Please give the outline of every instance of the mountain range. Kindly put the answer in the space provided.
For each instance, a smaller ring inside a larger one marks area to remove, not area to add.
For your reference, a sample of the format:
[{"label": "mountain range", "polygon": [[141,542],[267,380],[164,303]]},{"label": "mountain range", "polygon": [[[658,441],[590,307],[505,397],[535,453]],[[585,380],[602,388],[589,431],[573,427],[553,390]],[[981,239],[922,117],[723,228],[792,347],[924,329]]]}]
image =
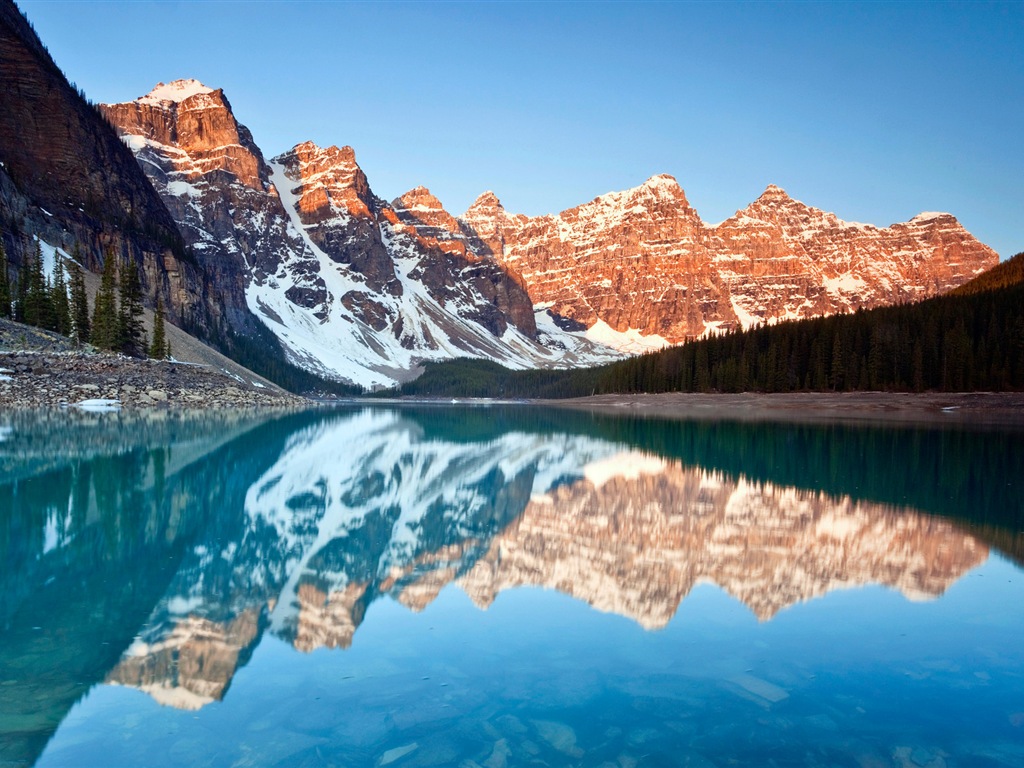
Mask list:
[{"label": "mountain range", "polygon": [[885,228],[850,222],[795,200],[773,184],[752,204],[719,224],[704,223],[673,176],[657,175],[635,188],[606,194],[557,214],[529,216],[507,212],[494,192],[485,192],[460,216],[454,216],[423,186],[388,202],[375,194],[351,147],[320,147],[308,141],[268,160],[222,91],[190,79],[163,83],[132,102],[92,106],[68,83],[13,3],[3,0],[0,63],[5,80],[0,133],[0,219],[13,266],[30,254],[35,238],[70,255],[78,247],[84,266],[95,271],[110,254],[139,263],[149,302],[161,297],[172,321],[257,369],[272,358],[324,377],[373,390],[415,378],[425,362],[470,357],[492,360],[510,368],[572,368],[600,363],[732,329],[915,300],[947,292],[998,263],[998,254],[976,240],[949,214],[925,213]]}]

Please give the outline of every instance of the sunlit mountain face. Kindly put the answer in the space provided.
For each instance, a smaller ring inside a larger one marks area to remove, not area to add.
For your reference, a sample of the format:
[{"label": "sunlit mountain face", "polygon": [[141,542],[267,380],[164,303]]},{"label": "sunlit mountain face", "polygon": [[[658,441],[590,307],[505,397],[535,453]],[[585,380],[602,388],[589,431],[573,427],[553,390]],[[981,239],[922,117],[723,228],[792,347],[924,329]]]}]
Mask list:
[{"label": "sunlit mountain face", "polygon": [[[434,616],[433,604],[454,589],[482,622],[506,594],[567,600],[636,627],[640,636],[671,631],[692,595],[711,589],[761,625],[839,595],[881,587],[908,605],[936,602],[997,549],[1014,557],[1021,551],[1006,510],[994,511],[1014,489],[979,486],[979,461],[989,461],[988,471],[1012,471],[1014,435],[747,425],[637,422],[525,409],[364,409],[263,419],[77,424],[73,441],[44,462],[47,435],[67,425],[24,420],[12,426],[0,448],[0,499],[9,510],[0,542],[12,567],[2,578],[3,666],[25,670],[10,682],[5,715],[21,725],[11,760],[38,754],[70,707],[97,682],[141,691],[164,709],[198,712],[232,700],[235,677],[270,643],[303,652],[354,649],[365,628],[371,643],[379,604]],[[892,458],[913,447],[915,476],[945,478],[917,492]],[[955,501],[970,493],[986,515],[969,516]],[[539,632],[547,620],[542,604],[523,619]],[[948,464],[955,448],[968,468]],[[800,466],[809,482],[793,483]],[[891,483],[876,476],[888,464]]]}]

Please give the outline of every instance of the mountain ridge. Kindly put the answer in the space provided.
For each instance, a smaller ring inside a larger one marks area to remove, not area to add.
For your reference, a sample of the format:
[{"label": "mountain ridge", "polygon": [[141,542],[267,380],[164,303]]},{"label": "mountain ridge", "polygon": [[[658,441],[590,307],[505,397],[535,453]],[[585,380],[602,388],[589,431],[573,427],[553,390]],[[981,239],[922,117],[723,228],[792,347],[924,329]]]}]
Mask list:
[{"label": "mountain ridge", "polygon": [[[232,287],[227,300],[237,312],[239,325],[257,320],[273,331],[294,365],[370,388],[388,386],[415,375],[421,361],[466,355],[496,359],[517,368],[549,365],[555,360],[598,362],[613,359],[617,354],[585,340],[555,338],[560,354],[552,353],[550,338],[564,336],[557,328],[546,328],[541,343],[532,306],[519,278],[490,260],[423,235],[371,189],[351,147],[320,147],[307,140],[267,162],[221,92],[192,81],[173,81],[132,102],[100,106],[137,155],[201,261],[218,274],[217,282]],[[168,89],[180,99],[173,101],[160,98]]]},{"label": "mountain ridge", "polygon": [[414,379],[428,362],[464,357],[493,360],[509,368],[579,368],[735,329],[790,319],[833,314],[936,295],[958,286],[998,261],[998,256],[967,233],[952,215],[924,213],[886,228],[850,222],[796,200],[772,183],[757,199],[718,225],[705,223],[674,176],[660,173],[629,189],[607,193],[560,213],[533,217],[506,211],[495,193],[483,192],[461,216],[452,215],[426,187],[415,187],[390,203],[376,196],[351,147],[319,147],[307,141],[268,161],[222,91],[194,80],[164,82],[134,101],[98,106],[133,153],[203,275],[205,285],[191,301],[209,312],[208,332],[219,346],[230,349],[234,339],[253,357],[275,354],[305,371],[372,390]]}]

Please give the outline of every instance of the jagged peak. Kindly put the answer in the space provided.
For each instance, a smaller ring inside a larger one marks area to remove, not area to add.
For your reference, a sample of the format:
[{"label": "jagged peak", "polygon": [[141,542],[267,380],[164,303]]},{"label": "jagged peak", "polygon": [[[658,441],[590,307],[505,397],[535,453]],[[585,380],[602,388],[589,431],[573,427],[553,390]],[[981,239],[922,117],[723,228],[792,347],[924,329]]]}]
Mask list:
[{"label": "jagged peak", "polygon": [[681,188],[675,177],[669,174],[658,174],[647,179],[641,186],[643,188],[664,188],[679,189]]},{"label": "jagged peak", "polygon": [[680,201],[684,206],[690,206],[684,191],[674,176],[667,174],[659,174],[649,178],[639,187],[635,191],[641,191],[662,200]]},{"label": "jagged peak", "polygon": [[195,95],[213,93],[215,89],[210,88],[199,81],[194,79],[179,79],[166,83],[160,82],[147,94],[137,99],[138,102],[159,104],[168,102],[179,103]]},{"label": "jagged peak", "polygon": [[503,206],[500,200],[493,191],[488,190],[479,195],[467,210],[466,215],[477,210],[497,209],[504,210]]},{"label": "jagged peak", "polygon": [[348,164],[358,167],[354,149],[350,146],[346,145],[340,148],[335,145],[321,147],[313,141],[308,140],[295,145],[289,152],[284,153],[275,160],[294,154],[302,161],[306,162],[315,159],[329,159],[333,162]]},{"label": "jagged peak", "polygon": [[758,200],[758,202],[784,202],[793,200],[784,189],[774,184],[769,184]]},{"label": "jagged peak", "polygon": [[619,191],[611,191],[597,197],[590,202],[569,210],[576,211],[591,209],[595,206],[599,208],[607,207],[616,208],[648,202],[652,199],[659,202],[689,207],[689,203],[683,190],[674,177],[668,174],[659,174],[649,178],[640,185]]},{"label": "jagged peak", "polygon": [[392,206],[396,208],[411,209],[419,207],[423,209],[443,211],[444,207],[440,200],[430,192],[428,188],[424,186],[417,186],[392,201]]},{"label": "jagged peak", "polygon": [[955,217],[951,214],[947,212],[921,212],[915,216],[909,221],[912,223],[922,223],[933,220],[947,217],[955,220]]}]

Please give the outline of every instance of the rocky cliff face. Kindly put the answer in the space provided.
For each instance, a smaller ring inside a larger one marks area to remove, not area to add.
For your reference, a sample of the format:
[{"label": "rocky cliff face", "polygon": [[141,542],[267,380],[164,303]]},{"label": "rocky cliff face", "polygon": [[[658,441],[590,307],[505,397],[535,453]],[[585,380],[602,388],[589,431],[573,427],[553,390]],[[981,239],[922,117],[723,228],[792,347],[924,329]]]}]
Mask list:
[{"label": "rocky cliff face", "polygon": [[674,178],[662,175],[626,192],[610,193],[556,215],[533,217],[508,214],[492,192],[481,196],[449,231],[464,237],[471,251],[490,254],[524,276],[533,303],[589,329],[588,336],[631,352],[678,342],[710,332],[784,319],[809,317],[929,297],[949,290],[999,262],[997,254],[973,238],[950,214],[926,213],[886,228],[849,222],[799,202],[772,184],[758,200],[717,226],[703,223]]},{"label": "rocky cliff face", "polygon": [[78,247],[84,266],[98,272],[109,251],[120,260],[131,259],[139,265],[148,302],[160,294],[172,320],[201,332],[210,324],[209,284],[188,253],[175,222],[131,154],[100,114],[70,85],[12,1],[2,0],[0,7],[0,179],[0,233],[13,264],[19,264],[34,251],[37,238],[70,254]]},{"label": "rocky cliff face", "polygon": [[[224,94],[190,79],[159,85],[150,93],[132,102],[100,107],[134,152],[203,265],[220,289],[231,328],[244,332],[260,321],[274,333],[292,362],[323,375],[370,387],[383,386],[412,377],[422,361],[465,356],[491,358],[515,367],[552,364],[566,356],[565,349],[599,350],[587,360],[610,360],[611,351],[578,339],[562,343],[552,352],[549,336],[539,335],[531,302],[520,278],[492,258],[480,255],[422,225],[416,203],[391,205],[374,195],[351,147],[319,147],[307,141],[267,163],[246,128],[237,121]],[[569,353],[569,363],[581,358]]]},{"label": "rocky cliff face", "polygon": [[217,288],[218,300],[230,330],[245,333],[252,332],[257,318],[250,312],[245,295],[251,275],[273,274],[281,255],[301,260],[302,242],[288,227],[288,221],[269,181],[269,170],[258,147],[253,142],[248,130],[236,121],[223,91],[210,89],[191,79],[161,85],[134,102],[99,107],[125,140],[175,220],[202,267]]},{"label": "rocky cliff face", "polygon": [[755,202],[709,231],[708,246],[723,281],[728,284],[737,321],[745,327],[764,320],[798,318],[921,299],[944,293],[998,263],[998,255],[975,239],[950,214],[922,213],[908,222],[880,228],[867,224],[846,222],[831,214],[798,202],[772,184]]},{"label": "rocky cliff face", "polygon": [[[471,232],[470,241],[494,254],[501,262],[522,273],[534,302],[545,307],[567,327],[591,329],[594,338],[614,337],[605,326],[623,334],[618,345],[630,347],[628,336],[658,337],[673,341],[682,339],[706,316],[718,316],[721,305],[728,306],[729,295],[719,275],[705,269],[704,226],[680,187],[671,176],[657,176],[635,189],[609,194],[555,216],[528,217],[508,215],[491,192],[480,197],[460,220],[460,230]],[[657,337],[644,341],[634,337],[632,347],[657,346],[664,344]]]}]

